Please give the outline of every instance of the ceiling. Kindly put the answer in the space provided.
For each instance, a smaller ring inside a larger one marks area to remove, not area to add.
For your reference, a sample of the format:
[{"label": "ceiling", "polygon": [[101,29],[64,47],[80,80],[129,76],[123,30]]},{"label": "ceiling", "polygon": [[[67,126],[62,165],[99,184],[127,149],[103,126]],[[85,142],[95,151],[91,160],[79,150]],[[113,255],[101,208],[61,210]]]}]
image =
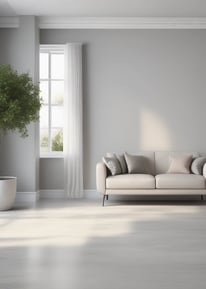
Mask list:
[{"label": "ceiling", "polygon": [[206,17],[206,0],[0,0],[0,16],[34,15],[39,16],[56,16],[85,17]]}]

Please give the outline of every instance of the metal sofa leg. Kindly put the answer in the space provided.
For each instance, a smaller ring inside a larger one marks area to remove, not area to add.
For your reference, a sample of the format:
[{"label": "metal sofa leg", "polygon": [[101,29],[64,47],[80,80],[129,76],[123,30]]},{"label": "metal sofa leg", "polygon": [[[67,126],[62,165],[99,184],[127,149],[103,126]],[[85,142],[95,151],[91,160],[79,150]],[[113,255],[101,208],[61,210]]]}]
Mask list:
[{"label": "metal sofa leg", "polygon": [[102,207],[103,205],[104,207],[104,203],[105,201],[106,195],[103,195]]},{"label": "metal sofa leg", "polygon": [[205,200],[204,199],[203,195],[201,195],[201,201]]}]

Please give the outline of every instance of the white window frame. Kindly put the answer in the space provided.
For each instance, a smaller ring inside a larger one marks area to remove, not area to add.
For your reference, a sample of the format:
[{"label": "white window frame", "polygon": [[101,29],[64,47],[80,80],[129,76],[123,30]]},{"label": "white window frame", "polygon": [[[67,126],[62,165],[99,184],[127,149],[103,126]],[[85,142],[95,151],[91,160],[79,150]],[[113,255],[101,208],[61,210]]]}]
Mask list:
[{"label": "white window frame", "polygon": [[[50,53],[54,52],[58,53],[62,53],[62,51],[65,55],[65,46],[63,45],[40,45],[40,47],[39,56],[41,52],[49,53],[49,63],[51,63],[51,58],[50,60],[51,55]],[[39,142],[40,152],[40,158],[63,158],[64,156],[64,152],[59,151],[59,152],[52,151],[46,152],[41,152],[41,147]],[[47,79],[44,80],[49,82],[48,104],[48,110],[49,108],[48,116],[49,128],[51,128],[51,65],[49,65],[49,78]],[[48,135],[49,141],[49,146],[51,149],[51,129],[49,129],[49,137]],[[61,81],[66,79],[59,80],[61,79],[54,80],[56,81]],[[41,79],[39,80],[43,80],[45,79]]]}]

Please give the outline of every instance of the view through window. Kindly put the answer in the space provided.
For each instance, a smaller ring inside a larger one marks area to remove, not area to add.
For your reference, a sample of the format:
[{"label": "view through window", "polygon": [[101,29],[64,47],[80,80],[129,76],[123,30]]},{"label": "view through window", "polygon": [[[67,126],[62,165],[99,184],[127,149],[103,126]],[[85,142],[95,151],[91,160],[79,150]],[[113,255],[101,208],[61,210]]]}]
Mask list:
[{"label": "view through window", "polygon": [[43,104],[40,111],[40,154],[51,154],[63,152],[63,129],[64,91],[64,50],[60,48],[56,49],[51,47],[40,47],[40,85],[41,97],[43,100]]}]

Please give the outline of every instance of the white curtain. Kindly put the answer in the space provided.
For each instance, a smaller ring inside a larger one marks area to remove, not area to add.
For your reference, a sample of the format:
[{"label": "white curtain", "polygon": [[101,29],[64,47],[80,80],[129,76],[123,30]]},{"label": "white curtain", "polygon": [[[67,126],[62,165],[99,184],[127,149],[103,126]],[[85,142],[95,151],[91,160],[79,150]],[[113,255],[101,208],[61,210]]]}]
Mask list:
[{"label": "white curtain", "polygon": [[82,117],[83,111],[82,106],[82,45],[78,43],[65,44],[65,109],[64,118],[65,122],[64,135],[64,150],[65,154],[64,165],[65,163],[64,169],[65,191],[68,197],[75,198],[79,198],[83,196],[83,140]]}]

